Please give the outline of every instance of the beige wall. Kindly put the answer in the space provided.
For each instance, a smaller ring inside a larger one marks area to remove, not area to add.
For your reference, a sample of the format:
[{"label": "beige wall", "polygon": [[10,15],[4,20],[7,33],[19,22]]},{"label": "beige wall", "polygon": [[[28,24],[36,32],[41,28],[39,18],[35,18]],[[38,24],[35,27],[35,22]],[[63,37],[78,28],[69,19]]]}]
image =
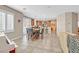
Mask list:
[{"label": "beige wall", "polygon": [[64,32],[68,32],[72,33],[72,13],[71,12],[67,12],[66,14],[65,12],[65,21],[66,25],[65,23],[66,31]]},{"label": "beige wall", "polygon": [[76,33],[77,27],[78,29],[78,23],[77,25],[78,19],[78,14],[73,12],[68,12],[70,13],[66,13],[66,21],[67,19],[66,24],[66,29],[67,27],[66,32],[75,33]]},{"label": "beige wall", "polygon": [[[22,35],[23,31],[23,14],[17,11],[10,8],[6,6],[0,5],[0,9],[6,10],[11,12],[14,13],[15,18],[14,19],[14,32],[7,33],[8,37],[11,39],[15,37],[20,37]],[[18,20],[21,20],[21,22],[18,22]]]},{"label": "beige wall", "polygon": [[[73,27],[72,31],[75,33],[77,32],[78,26],[78,14],[76,13],[75,12],[72,16],[73,21],[72,22],[72,29]],[[75,28],[75,29],[74,30],[74,28]]]},{"label": "beige wall", "polygon": [[78,16],[77,13],[72,12],[68,12],[63,14],[58,16],[57,19],[57,33],[60,32],[65,32],[76,33],[77,27],[78,29],[78,23],[77,25],[78,20]]}]

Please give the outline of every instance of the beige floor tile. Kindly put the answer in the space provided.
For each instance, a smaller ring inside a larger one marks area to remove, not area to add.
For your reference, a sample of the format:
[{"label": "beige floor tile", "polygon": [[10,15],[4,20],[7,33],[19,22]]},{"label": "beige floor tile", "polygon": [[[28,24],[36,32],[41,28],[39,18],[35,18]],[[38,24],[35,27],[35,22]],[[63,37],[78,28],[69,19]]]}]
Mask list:
[{"label": "beige floor tile", "polygon": [[26,39],[22,39],[16,40],[15,41],[18,46],[16,49],[16,52],[19,53],[61,53],[62,52],[61,49],[58,37],[57,37],[56,33],[52,33],[48,34],[44,34],[44,38],[43,39],[39,39],[35,41],[28,41],[26,37]]}]

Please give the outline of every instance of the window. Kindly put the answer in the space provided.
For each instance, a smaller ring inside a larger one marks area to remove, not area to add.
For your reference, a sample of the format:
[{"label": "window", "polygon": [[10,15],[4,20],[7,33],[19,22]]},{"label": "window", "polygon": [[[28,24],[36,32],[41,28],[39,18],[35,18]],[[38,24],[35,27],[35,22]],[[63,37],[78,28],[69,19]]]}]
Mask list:
[{"label": "window", "polygon": [[14,15],[13,14],[4,12],[0,10],[0,32],[4,32],[2,31],[7,32],[13,32],[14,30]]},{"label": "window", "polygon": [[0,12],[0,31],[5,31],[5,18],[6,14],[4,12]]},{"label": "window", "polygon": [[14,29],[14,15],[8,13],[7,16],[7,30],[8,32],[12,32]]}]

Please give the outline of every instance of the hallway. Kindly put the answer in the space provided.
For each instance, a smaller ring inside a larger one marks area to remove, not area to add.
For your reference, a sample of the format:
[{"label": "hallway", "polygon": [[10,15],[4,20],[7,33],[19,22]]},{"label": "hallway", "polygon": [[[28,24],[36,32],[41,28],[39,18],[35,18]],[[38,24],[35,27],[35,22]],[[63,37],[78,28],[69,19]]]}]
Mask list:
[{"label": "hallway", "polygon": [[[16,52],[19,53],[27,53],[25,52],[30,53],[53,53],[51,52],[56,53],[61,53],[62,51],[60,47],[60,45],[57,35],[56,37],[56,33],[52,33],[50,34],[44,34],[44,38],[43,39],[39,39],[34,41],[27,41],[26,39],[20,40],[15,41],[18,46],[16,49]],[[24,41],[23,42],[23,40],[24,40]]]}]

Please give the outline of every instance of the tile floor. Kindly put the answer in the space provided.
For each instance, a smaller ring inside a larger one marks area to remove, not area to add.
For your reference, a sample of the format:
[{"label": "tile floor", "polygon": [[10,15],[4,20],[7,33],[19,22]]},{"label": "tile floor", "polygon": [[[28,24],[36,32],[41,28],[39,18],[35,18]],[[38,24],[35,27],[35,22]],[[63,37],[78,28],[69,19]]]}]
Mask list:
[{"label": "tile floor", "polygon": [[34,41],[29,40],[31,41],[28,41],[26,36],[23,37],[23,39],[15,40],[15,41],[18,46],[16,49],[16,52],[19,53],[61,53],[62,52],[58,38],[56,34],[57,33],[50,33],[48,34],[44,34],[44,38],[43,39],[39,39]]}]

